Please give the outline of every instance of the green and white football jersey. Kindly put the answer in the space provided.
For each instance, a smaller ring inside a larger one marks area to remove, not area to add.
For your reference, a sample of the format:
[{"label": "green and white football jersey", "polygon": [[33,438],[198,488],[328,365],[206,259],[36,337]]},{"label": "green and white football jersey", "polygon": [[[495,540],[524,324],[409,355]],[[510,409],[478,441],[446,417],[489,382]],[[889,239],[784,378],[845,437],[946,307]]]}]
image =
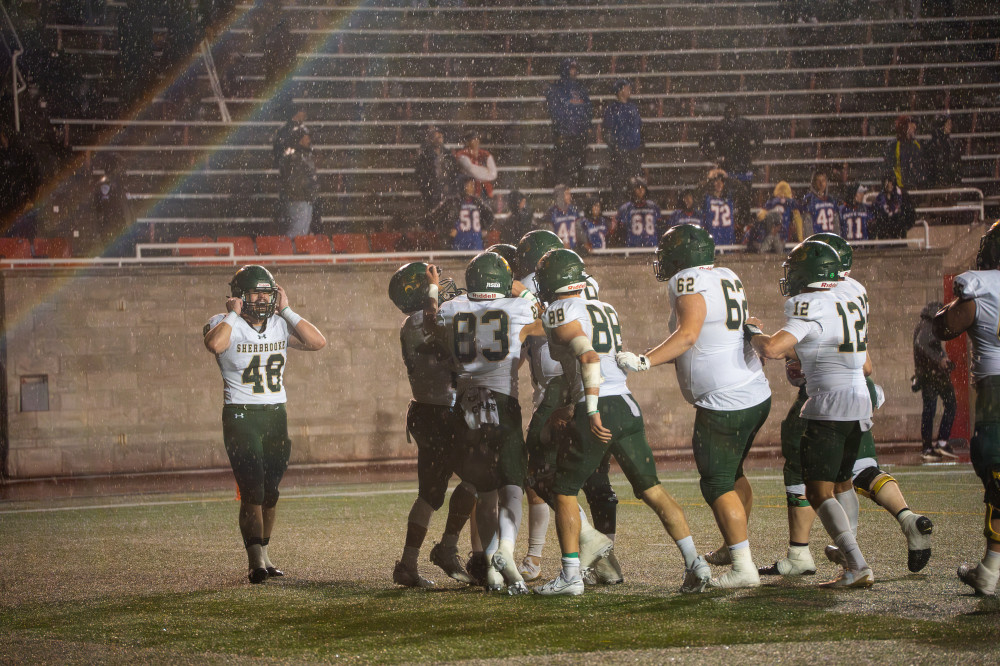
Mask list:
[{"label": "green and white football jersey", "polygon": [[808,419],[828,421],[861,421],[863,431],[871,428],[872,405],[863,370],[867,354],[867,319],[865,311],[857,301],[831,290],[805,293],[789,298],[785,305],[786,325],[782,328],[798,340],[795,349],[805,376],[808,399],[803,406],[801,416]]},{"label": "green and white football jersey", "polygon": [[748,307],[743,285],[736,274],[728,268],[705,266],[688,268],[677,272],[668,282],[669,297],[672,311],[669,322],[671,332],[677,328],[676,303],[680,296],[699,294],[703,297],[706,307],[706,317],[695,345],[674,361],[679,386],[685,399],[696,406],[719,411],[733,411],[746,409],[762,403],[772,395],[759,358],[744,340],[743,326],[746,320]]},{"label": "green and white football jersey", "polygon": [[501,298],[493,300],[474,301],[464,294],[442,304],[438,316],[439,324],[445,329],[449,348],[459,371],[457,386],[460,396],[469,388],[480,387],[513,397],[518,398],[518,367],[522,353],[521,330],[536,319],[535,306],[523,298]]},{"label": "green and white football jersey", "polygon": [[590,337],[594,351],[599,354],[603,382],[600,387],[599,397],[629,394],[625,373],[618,367],[615,356],[622,348],[621,328],[618,314],[612,306],[599,300],[585,300],[581,298],[569,298],[550,303],[542,318],[549,342],[552,357],[562,364],[574,402],[584,401],[584,390],[578,360],[568,346],[559,343],[554,339],[552,331],[573,321],[579,322],[585,334]]},{"label": "green and white football jersey", "polygon": [[[229,348],[216,356],[223,378],[225,404],[274,404],[287,402],[283,378],[287,357],[287,341],[290,335],[286,321],[277,315],[266,319],[264,330],[259,332],[242,318],[237,319],[232,331]],[[210,330],[225,318],[226,314],[217,314],[210,319],[208,326]]]},{"label": "green and white football jersey", "polygon": [[1000,271],[996,270],[966,271],[955,278],[953,289],[956,296],[966,300],[975,299],[976,311],[974,325],[967,330],[973,347],[972,362],[972,373],[976,380],[989,376],[1000,375]]},{"label": "green and white football jersey", "polygon": [[450,352],[437,340],[423,331],[424,312],[417,312],[410,315],[404,322],[400,331],[400,340],[403,359],[406,367],[413,400],[420,403],[444,406],[454,406],[456,396],[453,384],[454,367]]}]

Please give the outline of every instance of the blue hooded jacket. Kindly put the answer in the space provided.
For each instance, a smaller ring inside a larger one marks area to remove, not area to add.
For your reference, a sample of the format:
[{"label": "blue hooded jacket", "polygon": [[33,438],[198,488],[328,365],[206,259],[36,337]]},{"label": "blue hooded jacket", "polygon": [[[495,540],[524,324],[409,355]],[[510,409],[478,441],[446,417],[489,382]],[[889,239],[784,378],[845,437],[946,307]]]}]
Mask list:
[{"label": "blue hooded jacket", "polygon": [[591,128],[592,106],[589,96],[585,88],[577,80],[570,78],[569,70],[578,65],[574,59],[565,59],[560,66],[560,79],[549,87],[546,93],[546,101],[555,134],[563,136],[579,136],[588,132]]}]

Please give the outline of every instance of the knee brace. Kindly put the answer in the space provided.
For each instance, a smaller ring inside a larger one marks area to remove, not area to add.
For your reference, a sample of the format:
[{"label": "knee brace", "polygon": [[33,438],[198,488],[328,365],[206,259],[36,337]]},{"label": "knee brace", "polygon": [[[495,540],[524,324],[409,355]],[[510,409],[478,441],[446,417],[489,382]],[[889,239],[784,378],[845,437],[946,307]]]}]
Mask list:
[{"label": "knee brace", "polygon": [[802,507],[802,508],[811,506],[806,498],[790,492],[786,492],[786,501],[788,506],[793,508]]},{"label": "knee brace", "polygon": [[1000,533],[993,530],[992,523],[994,517],[1000,518],[1000,468],[995,467],[989,470],[990,477],[985,485],[984,501],[986,504],[984,535],[990,542],[1000,544]]},{"label": "knee brace", "polygon": [[872,499],[886,483],[896,481],[892,476],[877,467],[872,466],[866,468],[854,476],[853,483],[854,487],[858,494]]}]

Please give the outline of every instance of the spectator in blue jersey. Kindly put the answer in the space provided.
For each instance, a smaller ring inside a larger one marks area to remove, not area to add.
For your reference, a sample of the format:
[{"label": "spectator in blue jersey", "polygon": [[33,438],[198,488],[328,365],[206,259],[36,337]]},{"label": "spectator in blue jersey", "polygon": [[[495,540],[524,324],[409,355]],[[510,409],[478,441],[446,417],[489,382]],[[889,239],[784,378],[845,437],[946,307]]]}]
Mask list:
[{"label": "spectator in blue jersey", "polygon": [[841,235],[841,225],[837,201],[829,194],[828,177],[826,171],[818,170],[812,175],[811,189],[804,195],[799,204],[800,210],[802,214],[803,234],[807,237],[815,233],[827,232]]},{"label": "spectator in blue jersey", "polygon": [[848,241],[858,241],[869,240],[869,222],[871,215],[870,207],[863,201],[868,189],[858,182],[848,189],[848,199],[839,208],[842,229],[841,236]]},{"label": "spectator in blue jersey", "polygon": [[553,193],[553,204],[545,215],[545,220],[550,224],[553,231],[568,249],[575,249],[577,245],[577,234],[581,213],[572,203],[572,191],[568,186],[559,184],[555,187]]},{"label": "spectator in blue jersey", "polygon": [[657,245],[659,238],[665,230],[661,221],[661,209],[651,200],[647,199],[648,187],[646,181],[639,177],[634,177],[629,181],[631,200],[620,206],[617,213],[617,223],[623,226],[626,235],[626,246],[631,247],[652,247]]},{"label": "spectator in blue jersey", "polygon": [[763,206],[757,214],[757,222],[749,233],[748,247],[759,252],[783,253],[785,242],[799,242],[803,240],[802,231],[802,220],[789,183],[781,180],[774,188],[773,195]]},{"label": "spectator in blue jersey", "polygon": [[896,184],[896,180],[893,174],[887,174],[883,181],[883,187],[872,207],[869,232],[872,238],[879,239],[894,239],[905,238],[908,231],[915,222],[915,213],[907,192]]},{"label": "spectator in blue jersey", "polygon": [[727,174],[725,170],[718,168],[710,171],[707,180],[701,188],[703,194],[701,226],[712,235],[716,247],[736,244],[739,240],[735,232],[735,207],[732,189],[727,182]]},{"label": "spectator in blue jersey", "polygon": [[581,185],[586,152],[591,132],[591,124],[593,113],[592,104],[586,89],[577,79],[579,66],[575,59],[567,59],[562,62],[560,69],[560,79],[549,87],[546,92],[546,106],[551,119],[554,145],[552,172],[553,182],[557,184],[565,184],[572,187]]},{"label": "spectator in blue jersey", "polygon": [[457,194],[446,197],[432,210],[425,216],[423,226],[437,230],[444,239],[443,246],[453,250],[485,250],[483,239],[486,232],[493,226],[494,214],[490,206],[475,194],[477,185],[475,179],[466,175],[460,175],[457,180]]},{"label": "spectator in blue jersey", "polygon": [[904,190],[912,189],[923,184],[926,179],[926,169],[920,143],[916,141],[915,136],[917,125],[909,115],[900,115],[895,122],[895,138],[888,143],[884,155],[884,161],[885,171],[893,174],[896,186]]},{"label": "spectator in blue jersey", "polygon": [[641,130],[642,123],[638,107],[630,98],[632,87],[627,79],[617,79],[611,88],[616,99],[609,103],[604,110],[602,124],[602,136],[608,148],[609,183],[613,200],[620,201],[628,197],[628,183],[630,178],[641,174],[642,151],[643,145]]},{"label": "spectator in blue jersey", "polygon": [[603,214],[601,197],[593,197],[586,202],[584,206],[585,215],[580,220],[580,226],[585,235],[586,240],[583,248],[578,248],[578,251],[585,248],[588,252],[595,249],[603,249],[607,247],[607,241],[610,231],[608,222]]},{"label": "spectator in blue jersey", "polygon": [[676,204],[677,208],[668,219],[666,225],[668,229],[681,224],[692,224],[700,226],[702,221],[702,210],[696,207],[696,197],[694,191],[686,190],[680,196]]}]

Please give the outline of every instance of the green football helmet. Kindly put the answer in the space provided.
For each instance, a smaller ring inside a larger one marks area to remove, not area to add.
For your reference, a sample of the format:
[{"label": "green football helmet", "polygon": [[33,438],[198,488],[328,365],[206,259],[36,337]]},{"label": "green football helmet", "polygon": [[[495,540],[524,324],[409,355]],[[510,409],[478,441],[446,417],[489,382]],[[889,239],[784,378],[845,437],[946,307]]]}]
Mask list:
[{"label": "green football helmet", "polygon": [[585,271],[583,261],[574,251],[562,248],[547,251],[537,263],[536,279],[539,289],[539,298],[546,303],[552,303],[558,295],[583,291],[587,286],[587,275]]},{"label": "green football helmet", "polygon": [[486,252],[490,252],[501,255],[506,260],[513,271],[516,264],[517,250],[516,246],[509,244],[495,244],[486,249]]},{"label": "green football helmet", "polygon": [[469,298],[473,300],[493,300],[510,296],[513,280],[512,272],[508,263],[501,255],[491,252],[483,252],[472,259],[466,268],[465,279]]},{"label": "green football helmet", "polygon": [[977,270],[994,270],[1000,268],[1000,221],[996,221],[986,232],[981,239],[976,261],[976,266]]},{"label": "green football helmet", "polygon": [[656,255],[657,259],[653,264],[654,275],[658,281],[667,281],[681,270],[692,267],[710,265],[714,263],[715,253],[715,246],[711,235],[698,225],[682,224],[673,227],[663,234],[657,246]]},{"label": "green football helmet", "polygon": [[844,238],[837,234],[828,232],[820,232],[812,235],[804,240],[823,242],[831,246],[839,255],[841,260],[841,276],[845,278],[851,269],[853,261],[853,251],[850,245]]},{"label": "green football helmet", "polygon": [[780,290],[783,296],[794,296],[800,294],[807,288],[834,288],[840,278],[841,260],[835,249],[826,243],[807,240],[796,246],[789,254],[783,265],[786,276],[779,281]]},{"label": "green football helmet", "polygon": [[545,230],[533,230],[524,235],[518,243],[516,260],[514,266],[517,275],[519,279],[535,272],[539,261],[544,254],[550,250],[564,248],[564,245],[557,235],[551,231]]},{"label": "green football helmet", "polygon": [[[265,267],[258,265],[247,265],[240,268],[230,282],[231,296],[242,299],[242,312],[256,319],[266,319],[274,314],[278,299],[277,285],[273,276]],[[268,302],[262,301],[250,302],[249,297],[252,292],[257,292],[269,294]]]},{"label": "green football helmet", "polygon": [[[414,262],[405,265],[398,269],[390,279],[388,293],[391,300],[405,315],[423,309],[428,293],[429,282],[426,275],[428,264],[424,262]],[[439,304],[450,300],[461,293],[451,278],[439,278]]]}]

